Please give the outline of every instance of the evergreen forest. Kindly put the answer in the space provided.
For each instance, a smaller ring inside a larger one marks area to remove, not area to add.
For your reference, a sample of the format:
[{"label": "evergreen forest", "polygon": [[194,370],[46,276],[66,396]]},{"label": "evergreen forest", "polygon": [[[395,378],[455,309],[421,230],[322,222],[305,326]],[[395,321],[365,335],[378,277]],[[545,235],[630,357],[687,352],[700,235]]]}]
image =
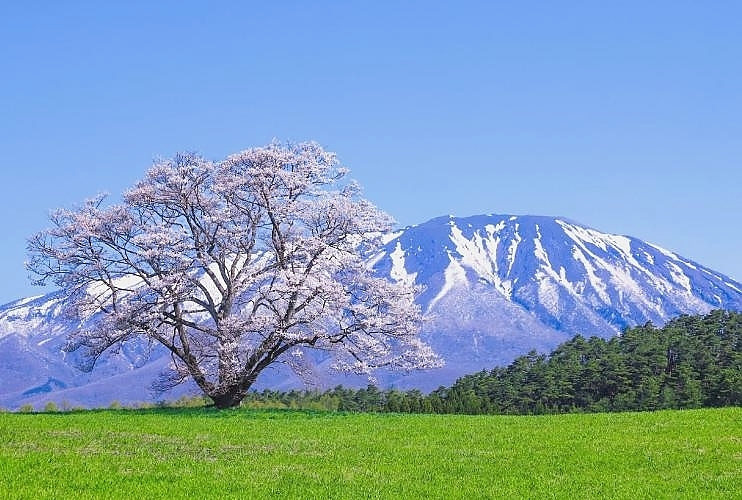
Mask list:
[{"label": "evergreen forest", "polygon": [[496,367],[459,378],[451,387],[440,387],[428,394],[415,390],[402,391],[394,389],[382,390],[373,385],[358,390],[339,386],[327,391],[250,392],[243,402],[243,407],[306,408],[360,412],[462,413],[467,414],[535,414],[581,412],[641,411],[742,405],[742,313],[715,310],[705,315],[681,315],[659,328],[650,323],[628,329],[610,339],[577,335],[547,355],[533,351],[517,358],[506,367]]}]

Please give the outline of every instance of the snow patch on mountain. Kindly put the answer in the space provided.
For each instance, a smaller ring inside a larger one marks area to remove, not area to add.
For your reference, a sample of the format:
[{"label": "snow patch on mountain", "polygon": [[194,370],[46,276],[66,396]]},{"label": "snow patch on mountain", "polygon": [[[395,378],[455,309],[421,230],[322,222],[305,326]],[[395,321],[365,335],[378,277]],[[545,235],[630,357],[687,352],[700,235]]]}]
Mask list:
[{"label": "snow patch on mountain", "polygon": [[392,268],[390,274],[392,279],[398,282],[403,282],[409,284],[415,283],[416,273],[408,273],[404,266],[404,260],[405,252],[402,248],[401,243],[397,241],[395,249],[389,255],[392,260]]},{"label": "snow patch on mountain", "polygon": [[427,308],[428,312],[446,295],[459,285],[463,285],[467,282],[465,269],[449,252],[448,254],[450,261],[444,272],[444,283],[437,295],[432,299]]}]

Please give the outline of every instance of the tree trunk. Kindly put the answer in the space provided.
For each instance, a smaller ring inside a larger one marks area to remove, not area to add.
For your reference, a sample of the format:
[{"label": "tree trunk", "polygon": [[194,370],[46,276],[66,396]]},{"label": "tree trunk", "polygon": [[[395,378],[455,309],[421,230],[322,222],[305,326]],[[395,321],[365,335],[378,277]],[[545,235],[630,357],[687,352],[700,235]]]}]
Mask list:
[{"label": "tree trunk", "polygon": [[229,384],[221,385],[215,388],[213,386],[207,391],[202,387],[206,395],[212,399],[216,408],[221,409],[225,409],[238,407],[257,378],[259,371],[253,370],[247,377],[236,377],[238,381]]},{"label": "tree trunk", "polygon": [[247,391],[243,389],[238,385],[234,385],[226,388],[222,388],[219,392],[207,395],[213,400],[215,408],[221,409],[225,409],[239,407],[242,400],[246,395]]}]

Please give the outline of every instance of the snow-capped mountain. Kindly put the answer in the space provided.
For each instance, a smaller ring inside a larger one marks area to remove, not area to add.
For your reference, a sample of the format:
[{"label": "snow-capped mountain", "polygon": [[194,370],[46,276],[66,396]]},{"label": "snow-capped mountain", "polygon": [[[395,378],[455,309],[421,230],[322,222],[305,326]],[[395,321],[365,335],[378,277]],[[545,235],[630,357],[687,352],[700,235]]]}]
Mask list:
[{"label": "snow-capped mountain", "polygon": [[407,280],[426,287],[418,300],[429,319],[425,330],[433,347],[446,358],[450,370],[460,374],[506,363],[531,349],[547,353],[559,343],[575,335],[610,337],[630,326],[651,322],[658,326],[681,314],[700,314],[716,308],[742,310],[742,284],[660,247],[631,237],[604,233],[561,218],[536,216],[482,215],[463,218],[450,216],[437,218],[388,236],[384,251],[373,261],[376,268],[393,279]]},{"label": "snow-capped mountain", "polygon": [[[486,215],[463,218],[444,216],[385,236],[385,248],[368,262],[381,274],[395,280],[405,280],[424,287],[418,300],[425,313],[424,337],[446,361],[446,367],[428,372],[382,375],[378,384],[427,390],[452,383],[459,376],[507,362],[533,348],[544,353],[576,334],[610,337],[626,327],[649,322],[659,325],[680,314],[700,314],[716,308],[742,310],[742,284],[665,249],[631,237],[603,233],[561,218],[534,216]],[[83,373],[72,367],[74,360],[62,351],[66,335],[79,326],[62,315],[62,299],[57,293],[19,301],[0,307],[0,406],[12,408],[28,402],[40,408],[47,401],[87,406],[105,406],[116,400],[124,403],[151,400],[150,384],[170,358],[160,349],[151,350],[143,343],[131,343],[105,357],[92,373]],[[285,388],[299,383],[286,369],[267,369],[257,385]],[[328,387],[338,384],[366,384],[367,379],[349,379],[326,371],[320,360],[315,375],[317,385]],[[192,387],[184,387],[180,392],[163,396],[172,399]]]},{"label": "snow-capped mountain", "polygon": [[563,219],[549,217],[485,215],[465,218],[445,217],[434,219],[422,225],[409,227],[389,238],[384,253],[377,258],[375,266],[393,279],[406,279],[425,286],[426,290],[419,300],[425,310],[440,310],[439,302],[452,295],[461,297],[462,291],[488,295],[494,294],[532,313],[541,323],[556,330],[606,336],[616,334],[627,326],[649,321],[659,324],[682,313],[705,313],[711,308],[739,308],[742,304],[742,284],[662,248],[631,237],[603,233]]}]

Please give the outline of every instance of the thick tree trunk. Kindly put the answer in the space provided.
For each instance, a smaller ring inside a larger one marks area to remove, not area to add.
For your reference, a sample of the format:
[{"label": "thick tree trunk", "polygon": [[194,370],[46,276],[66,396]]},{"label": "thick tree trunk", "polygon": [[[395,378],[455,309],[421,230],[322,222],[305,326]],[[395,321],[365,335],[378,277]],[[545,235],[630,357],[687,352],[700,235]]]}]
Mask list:
[{"label": "thick tree trunk", "polygon": [[230,384],[225,386],[221,386],[209,392],[204,391],[214,402],[214,406],[220,409],[225,409],[238,407],[255,381],[259,372],[253,371],[248,377],[241,378],[239,382]]},{"label": "thick tree trunk", "polygon": [[216,393],[207,395],[213,400],[215,408],[221,409],[225,409],[238,407],[243,399],[246,395],[247,391],[242,389],[239,385],[235,385],[223,389]]}]

